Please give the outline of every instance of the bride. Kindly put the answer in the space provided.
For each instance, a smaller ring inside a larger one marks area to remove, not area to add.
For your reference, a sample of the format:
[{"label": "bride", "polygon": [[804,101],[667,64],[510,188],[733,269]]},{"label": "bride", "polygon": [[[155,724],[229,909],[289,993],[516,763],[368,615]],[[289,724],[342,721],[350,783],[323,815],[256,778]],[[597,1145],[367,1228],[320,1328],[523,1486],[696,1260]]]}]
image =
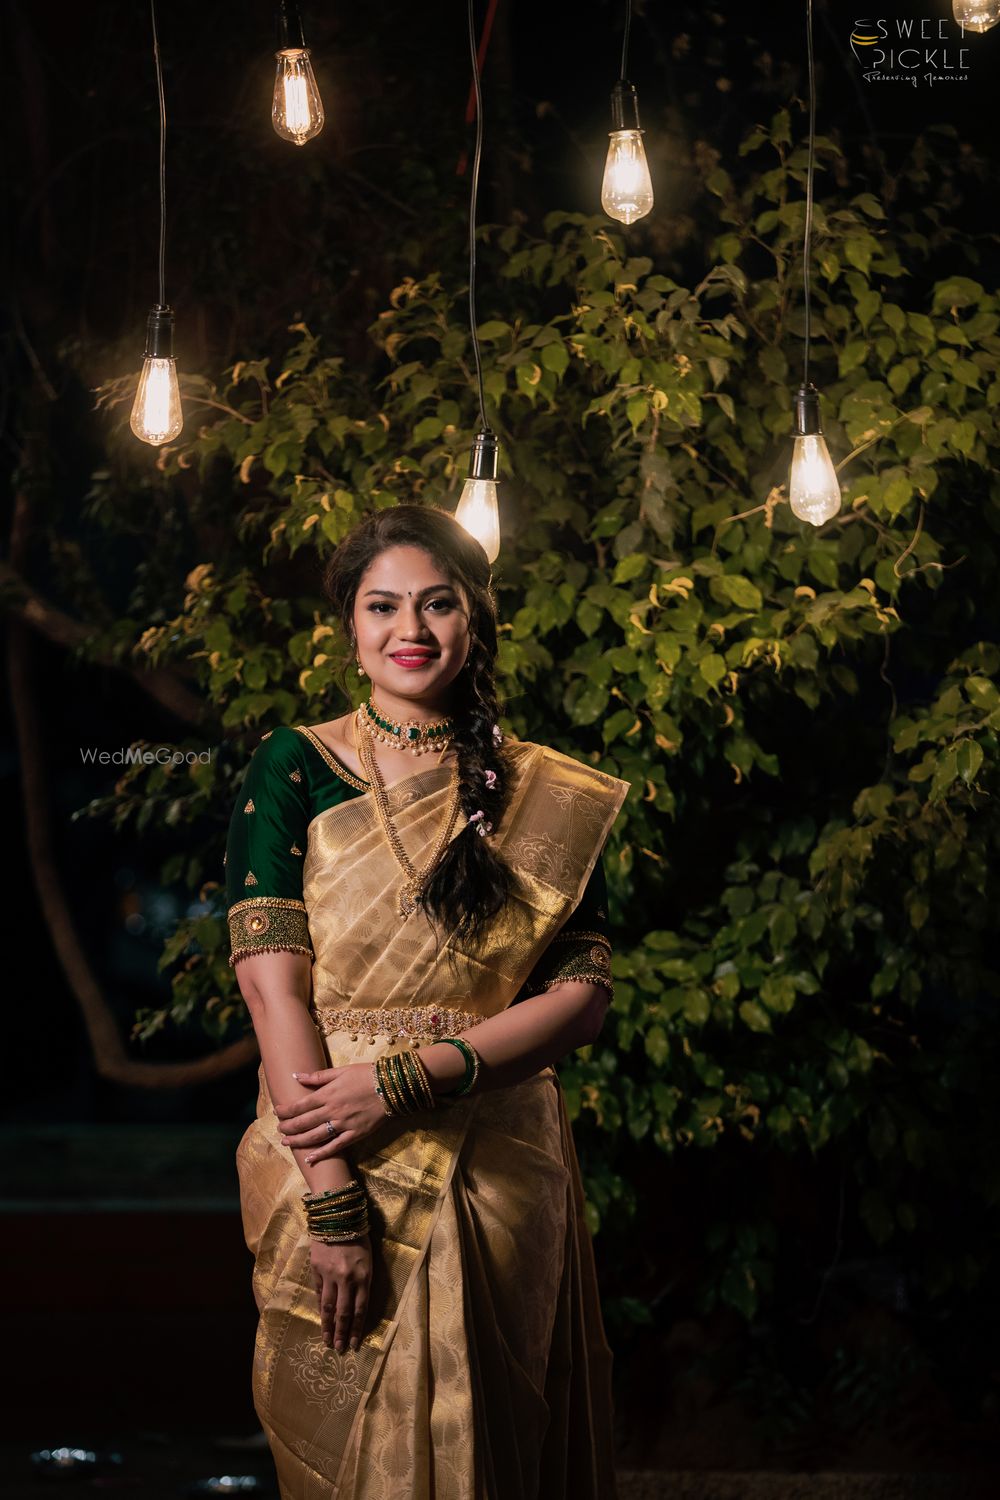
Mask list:
[{"label": "bride", "polygon": [[271,730],[254,753],[231,822],[225,862],[232,960],[262,1054],[257,1116],[237,1148],[242,1210],[260,1316],[253,1369],[253,1396],[288,1500],[614,1500],[609,1366],[576,1159],[554,1061],[597,1037],[612,993],[602,850],[629,784],[549,747],[501,733],[494,678],[498,619],[485,552],[446,511],[404,504],[366,517],[339,546],[327,570],[326,590],[372,692],[357,710],[322,723]]}]

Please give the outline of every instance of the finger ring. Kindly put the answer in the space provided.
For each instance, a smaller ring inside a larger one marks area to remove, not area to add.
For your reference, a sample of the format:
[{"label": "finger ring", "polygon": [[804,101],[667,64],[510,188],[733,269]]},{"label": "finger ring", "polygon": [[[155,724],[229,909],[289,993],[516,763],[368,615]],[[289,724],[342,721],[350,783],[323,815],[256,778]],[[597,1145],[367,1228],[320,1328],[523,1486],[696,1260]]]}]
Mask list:
[{"label": "finger ring", "polygon": [[332,1120],[328,1120],[325,1124],[328,1135],[331,1139],[337,1134],[337,1130]]}]

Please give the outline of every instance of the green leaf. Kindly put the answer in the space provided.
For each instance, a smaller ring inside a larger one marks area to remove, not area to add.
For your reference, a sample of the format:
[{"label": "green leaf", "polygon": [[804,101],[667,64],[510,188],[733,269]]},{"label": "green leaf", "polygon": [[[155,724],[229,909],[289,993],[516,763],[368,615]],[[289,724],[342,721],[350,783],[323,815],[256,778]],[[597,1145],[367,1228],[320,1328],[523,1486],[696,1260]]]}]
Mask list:
[{"label": "green leaf", "polygon": [[649,559],[645,553],[628,553],[620,558],[616,565],[612,580],[614,584],[629,582],[642,575],[649,568]]},{"label": "green leaf", "polygon": [[698,668],[705,681],[715,688],[723,679],[727,673],[726,661],[721,657],[713,652],[699,659]]},{"label": "green leaf", "polygon": [[905,475],[899,475],[888,484],[883,491],[882,498],[890,515],[895,516],[901,513],[912,499],[913,487],[909,477]]},{"label": "green leaf", "polygon": [[433,440],[440,436],[443,430],[444,424],[438,417],[425,417],[415,425],[413,436],[415,444],[419,445]]},{"label": "green leaf", "polygon": [[636,432],[646,419],[649,409],[649,399],[645,393],[640,392],[629,397],[626,403],[626,414],[634,432]]},{"label": "green leaf", "polygon": [[606,689],[595,683],[588,683],[576,700],[571,711],[573,722],[579,725],[585,725],[593,723],[599,718],[606,708],[609,695]]},{"label": "green leaf", "polygon": [[540,355],[541,364],[546,369],[558,375],[563,375],[569,364],[569,355],[564,343],[550,343],[543,348]]},{"label": "green leaf", "polygon": [[958,746],[957,755],[957,767],[959,776],[967,784],[972,784],[982,765],[984,754],[981,746],[976,740],[963,740]]},{"label": "green leaf", "polygon": [[654,1025],[644,1035],[644,1046],[647,1055],[655,1066],[661,1068],[665,1065],[669,1057],[670,1047],[669,1040],[666,1032],[662,1026]]},{"label": "green leaf", "polygon": [[692,989],[685,992],[683,1007],[683,1013],[685,1017],[692,1025],[699,1026],[705,1025],[709,1019],[711,1011],[709,996],[702,989]]},{"label": "green leaf", "polygon": [[754,1032],[762,1033],[771,1031],[771,1019],[767,1012],[759,1002],[751,1000],[746,1000],[739,1005],[738,1012],[740,1019]]},{"label": "green leaf", "polygon": [[759,588],[748,579],[738,575],[722,574],[717,581],[719,587],[730,600],[739,607],[756,611],[762,607],[762,596]]},{"label": "green leaf", "polygon": [[584,600],[578,605],[575,615],[576,622],[585,635],[592,636],[600,626],[604,611],[597,605],[588,600]]}]

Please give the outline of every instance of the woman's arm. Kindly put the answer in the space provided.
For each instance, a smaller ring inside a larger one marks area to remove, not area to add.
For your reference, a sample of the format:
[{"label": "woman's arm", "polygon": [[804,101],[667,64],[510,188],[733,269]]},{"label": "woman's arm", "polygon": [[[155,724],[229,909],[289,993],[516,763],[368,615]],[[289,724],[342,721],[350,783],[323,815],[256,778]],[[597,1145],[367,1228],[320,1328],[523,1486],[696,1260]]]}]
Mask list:
[{"label": "woman's arm", "polygon": [[[576,1049],[597,1040],[610,1000],[609,991],[599,984],[583,980],[566,979],[461,1033],[476,1048],[482,1063],[477,1089],[506,1087],[526,1079]],[[439,1043],[419,1050],[435,1093],[448,1092],[464,1074],[465,1064],[459,1049]]]},{"label": "woman's arm", "polygon": [[[481,1064],[477,1088],[502,1088],[530,1077],[568,1053],[597,1039],[611,998],[611,945],[607,935],[608,901],[603,862],[598,859],[571,919],[552,941],[526,982],[527,997],[461,1033],[480,1054]],[[353,1064],[347,1067],[308,1074],[302,1081],[315,1088],[314,1103],[279,1108],[285,1139],[306,1146],[312,1159],[320,1161],[366,1137],[379,1121],[382,1107],[373,1097],[371,1064]],[[465,1061],[457,1047],[435,1043],[418,1049],[435,1094],[447,1094],[464,1077]],[[328,1140],[321,1123],[332,1116],[342,1128],[339,1139]]]},{"label": "woman's arm", "polygon": [[[580,978],[556,981],[543,993],[528,998],[461,1033],[479,1052],[482,1064],[476,1090],[505,1087],[532,1076],[567,1053],[596,1039],[611,995],[603,985]],[[282,1142],[308,1152],[305,1161],[323,1163],[369,1135],[384,1118],[383,1108],[373,1089],[373,1064],[358,1063],[306,1074],[301,1080],[313,1090],[310,1100],[275,1108],[282,1125]],[[418,1049],[436,1095],[449,1092],[464,1075],[465,1061],[458,1049],[440,1042]],[[340,1134],[331,1139],[325,1129],[326,1119],[336,1119]]]},{"label": "woman's arm", "polygon": [[[327,1066],[322,1043],[308,1011],[311,989],[311,959],[304,954],[279,951],[253,954],[238,961],[233,968],[255,1029],[271,1101],[275,1107],[309,1099],[311,1091],[292,1076]],[[311,1262],[325,1342],[342,1353],[348,1342],[356,1350],[362,1337],[371,1273],[371,1244],[368,1240],[328,1246],[314,1240],[311,1245]],[[342,1188],[352,1180],[352,1169],[345,1155],[332,1156],[312,1164],[305,1162],[308,1145],[291,1146],[292,1155],[310,1191]]]},{"label": "woman's arm", "polygon": [[[311,989],[311,961],[303,955],[280,951],[254,954],[239,961],[234,970],[254,1026],[271,1100],[275,1108],[303,1100],[309,1091],[293,1079],[293,1073],[307,1073],[327,1065],[320,1037],[308,1011]],[[351,1178],[350,1165],[343,1159],[328,1160],[311,1167],[304,1160],[306,1148],[293,1148],[293,1156],[311,1192],[343,1187]]]}]

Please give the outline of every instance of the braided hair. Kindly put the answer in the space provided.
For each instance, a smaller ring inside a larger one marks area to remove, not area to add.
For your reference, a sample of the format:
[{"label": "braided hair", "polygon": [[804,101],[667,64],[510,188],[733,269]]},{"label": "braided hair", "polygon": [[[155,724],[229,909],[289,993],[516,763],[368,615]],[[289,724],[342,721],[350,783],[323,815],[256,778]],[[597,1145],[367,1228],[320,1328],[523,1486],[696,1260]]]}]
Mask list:
[{"label": "braided hair", "polygon": [[[470,649],[465,666],[451,685],[454,747],[458,764],[460,809],[467,819],[481,809],[487,822],[498,828],[510,793],[510,763],[494,732],[500,714],[494,675],[498,645],[496,600],[491,586],[490,565],[480,544],[447,512],[432,505],[404,504],[369,514],[340,542],[324,573],[324,591],[350,642],[354,639],[353,616],[355,599],[362,577],[378,555],[394,546],[412,546],[424,550],[469,602]],[[514,888],[513,872],[491,845],[491,840],[478,834],[475,822],[469,823],[450,841],[421,893],[420,905],[445,931],[454,929],[459,940],[474,941],[509,900]],[[344,659],[345,671],[353,661],[352,654]]]}]

